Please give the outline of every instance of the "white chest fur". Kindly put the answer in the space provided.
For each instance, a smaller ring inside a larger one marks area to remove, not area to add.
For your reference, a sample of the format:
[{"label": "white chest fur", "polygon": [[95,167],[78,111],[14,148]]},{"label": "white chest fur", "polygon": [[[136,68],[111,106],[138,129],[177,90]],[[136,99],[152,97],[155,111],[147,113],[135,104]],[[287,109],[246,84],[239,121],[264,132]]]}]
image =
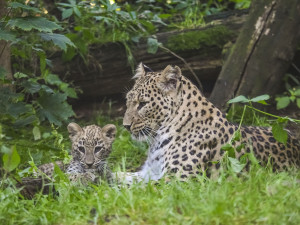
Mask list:
[{"label": "white chest fur", "polygon": [[144,164],[141,170],[138,172],[140,177],[146,181],[146,182],[150,180],[159,180],[164,174],[165,173],[164,164],[165,158],[164,160],[165,155],[163,154],[167,151],[169,144],[169,135],[163,134],[165,135],[159,135],[159,131],[156,139],[152,145],[151,145],[149,150],[147,159]]}]

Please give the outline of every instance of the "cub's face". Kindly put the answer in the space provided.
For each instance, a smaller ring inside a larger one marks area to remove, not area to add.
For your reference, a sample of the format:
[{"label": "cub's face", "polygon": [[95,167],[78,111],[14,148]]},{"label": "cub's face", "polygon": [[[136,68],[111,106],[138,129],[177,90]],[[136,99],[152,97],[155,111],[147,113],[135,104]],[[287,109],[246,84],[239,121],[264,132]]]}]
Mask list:
[{"label": "cub's face", "polygon": [[74,123],[70,123],[68,126],[68,130],[70,135],[70,137],[72,144],[72,152],[73,160],[79,161],[83,168],[88,169],[96,169],[101,163],[105,162],[107,158],[111,152],[111,145],[115,138],[116,128],[115,126],[111,124],[107,125],[102,128],[96,125],[92,125],[81,128],[78,124]]},{"label": "cub's face", "polygon": [[160,73],[150,72],[149,69],[142,64],[140,64],[134,77],[136,79],[134,87],[127,93],[126,102],[127,109],[124,116],[123,124],[132,134],[133,138],[140,140],[144,140],[148,137],[156,137],[156,132],[162,124],[174,115],[178,101],[178,91],[181,85],[180,84],[181,70],[177,67],[168,66],[165,70]]}]

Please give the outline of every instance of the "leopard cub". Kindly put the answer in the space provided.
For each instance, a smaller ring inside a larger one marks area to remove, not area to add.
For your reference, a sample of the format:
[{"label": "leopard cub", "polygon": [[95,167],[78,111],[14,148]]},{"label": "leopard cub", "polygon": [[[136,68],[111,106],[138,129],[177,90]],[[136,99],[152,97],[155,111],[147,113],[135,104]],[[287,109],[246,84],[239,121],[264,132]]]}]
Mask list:
[{"label": "leopard cub", "polygon": [[[116,130],[115,125],[111,124],[106,125],[102,128],[96,125],[92,125],[86,126],[81,128],[78,124],[74,123],[70,123],[67,128],[69,132],[69,136],[72,143],[72,148],[71,153],[73,158],[69,165],[65,165],[61,162],[56,162],[57,165],[68,175],[71,182],[80,182],[84,184],[90,182],[97,183],[100,178],[105,178],[110,184],[112,181],[111,172],[107,165],[107,159],[110,153],[112,148],[112,144],[115,138]],[[53,175],[54,165],[53,163],[48,163],[38,167],[40,171],[51,177]]]}]

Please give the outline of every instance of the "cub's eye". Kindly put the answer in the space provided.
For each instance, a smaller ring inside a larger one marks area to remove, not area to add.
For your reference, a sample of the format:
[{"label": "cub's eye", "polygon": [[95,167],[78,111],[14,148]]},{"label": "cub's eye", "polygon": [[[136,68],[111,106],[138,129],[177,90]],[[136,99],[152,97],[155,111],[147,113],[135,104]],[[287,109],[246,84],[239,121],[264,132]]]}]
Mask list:
[{"label": "cub's eye", "polygon": [[95,147],[94,153],[99,153],[97,152],[101,151],[102,148],[98,146],[99,147]]},{"label": "cub's eye", "polygon": [[147,104],[147,102],[140,102],[137,109],[139,110]]},{"label": "cub's eye", "polygon": [[83,146],[79,146],[78,149],[80,152],[85,153],[85,148]]}]

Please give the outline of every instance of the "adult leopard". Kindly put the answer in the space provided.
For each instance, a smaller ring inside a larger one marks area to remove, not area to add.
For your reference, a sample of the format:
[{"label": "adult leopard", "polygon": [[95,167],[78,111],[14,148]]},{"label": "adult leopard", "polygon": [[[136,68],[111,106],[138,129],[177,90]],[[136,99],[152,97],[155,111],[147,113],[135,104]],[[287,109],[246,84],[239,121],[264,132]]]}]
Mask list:
[{"label": "adult leopard", "polygon": [[[203,96],[196,86],[191,83],[186,77],[182,76],[180,68],[176,66],[167,66],[162,72],[154,72],[141,63],[138,67],[134,76],[135,82],[134,86],[127,94],[127,109],[122,123],[131,133],[133,138],[140,140],[148,140],[150,144],[147,160],[140,171],[133,173],[120,173],[116,175],[131,183],[134,179],[141,181],[158,180],[166,174],[174,174],[181,179],[206,172],[209,177],[213,171],[218,171],[221,163],[213,163],[222,159],[224,152],[221,147],[229,141],[238,127],[227,120],[224,114]],[[300,144],[298,140],[289,135],[286,146],[276,141],[271,132],[271,128],[263,127],[240,127],[241,139],[235,142],[233,146],[238,146],[245,142],[245,147],[239,152],[235,152],[238,159],[247,152],[251,152],[251,147],[255,156],[262,165],[266,165],[269,159],[275,170],[281,170],[290,167],[300,167]]]}]

